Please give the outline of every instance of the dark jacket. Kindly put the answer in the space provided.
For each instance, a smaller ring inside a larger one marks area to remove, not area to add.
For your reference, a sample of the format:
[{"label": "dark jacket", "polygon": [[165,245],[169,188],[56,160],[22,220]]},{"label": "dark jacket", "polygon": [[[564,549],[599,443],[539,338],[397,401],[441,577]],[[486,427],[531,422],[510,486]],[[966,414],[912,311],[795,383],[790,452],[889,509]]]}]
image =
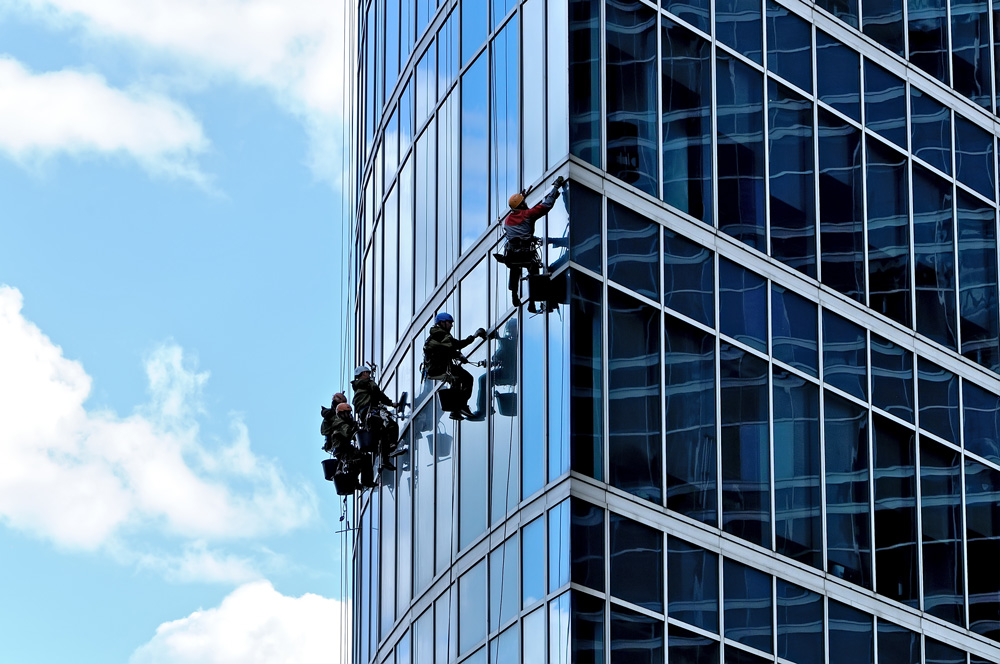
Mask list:
[{"label": "dark jacket", "polygon": [[440,324],[436,324],[430,330],[428,338],[424,345],[424,353],[425,371],[431,376],[443,374],[452,361],[463,357],[461,350],[471,344],[476,339],[475,335],[471,335],[461,340],[457,339]]},{"label": "dark jacket", "polygon": [[334,409],[321,406],[321,414],[323,418],[320,433],[325,437],[331,436],[333,433],[334,420],[336,419],[336,413]]},{"label": "dark jacket", "polygon": [[353,403],[354,411],[360,415],[366,409],[373,404],[391,405],[393,403],[370,377],[366,379],[358,378],[350,383],[354,392],[352,403]]},{"label": "dark jacket", "polygon": [[336,451],[343,451],[349,448],[353,449],[352,442],[359,429],[359,428],[353,417],[347,418],[337,416],[332,418],[331,431],[331,438]]}]

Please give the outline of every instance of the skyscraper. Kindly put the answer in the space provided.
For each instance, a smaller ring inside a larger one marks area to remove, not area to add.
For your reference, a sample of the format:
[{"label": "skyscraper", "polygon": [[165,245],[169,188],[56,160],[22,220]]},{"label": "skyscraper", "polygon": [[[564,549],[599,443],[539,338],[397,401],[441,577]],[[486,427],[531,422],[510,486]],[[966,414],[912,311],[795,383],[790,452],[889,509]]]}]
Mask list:
[{"label": "skyscraper", "polygon": [[[1000,308],[998,304],[996,135],[1000,24],[985,0],[660,0],[365,0],[359,3],[356,266],[357,358],[378,362],[388,391],[415,395],[403,438],[410,447],[378,489],[360,495],[355,542],[354,650],[356,662],[665,662],[885,664],[1000,662]],[[555,307],[542,316],[511,307],[506,268],[494,261],[507,196],[525,186],[534,204],[557,174],[570,178],[569,190],[539,227]],[[439,310],[455,314],[459,335],[490,329],[490,340],[471,346],[475,419],[450,420],[419,369],[426,330]]]}]

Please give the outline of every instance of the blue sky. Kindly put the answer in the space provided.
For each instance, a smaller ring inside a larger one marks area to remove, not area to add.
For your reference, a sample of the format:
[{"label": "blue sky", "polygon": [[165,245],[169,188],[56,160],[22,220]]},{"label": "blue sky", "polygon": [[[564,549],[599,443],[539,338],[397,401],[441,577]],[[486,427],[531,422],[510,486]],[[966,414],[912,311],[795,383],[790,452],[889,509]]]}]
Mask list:
[{"label": "blue sky", "polygon": [[344,113],[344,6],[336,0],[0,0],[0,561],[0,660],[7,662],[206,662],[334,662],[341,613],[340,504],[320,470],[319,406],[345,385],[341,331],[348,319],[337,288],[342,275],[342,125]]}]

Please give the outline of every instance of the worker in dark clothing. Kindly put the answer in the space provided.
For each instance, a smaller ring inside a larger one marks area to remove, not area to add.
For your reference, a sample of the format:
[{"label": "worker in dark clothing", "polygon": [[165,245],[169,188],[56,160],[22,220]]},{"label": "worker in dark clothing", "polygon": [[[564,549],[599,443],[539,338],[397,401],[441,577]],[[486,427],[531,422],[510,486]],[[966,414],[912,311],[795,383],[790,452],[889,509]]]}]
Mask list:
[{"label": "worker in dark clothing", "polygon": [[[524,267],[531,274],[539,274],[542,266],[535,254],[535,247],[538,240],[534,236],[534,229],[536,221],[547,214],[551,210],[560,194],[560,189],[565,183],[565,179],[560,175],[540,204],[529,209],[526,203],[526,190],[513,194],[508,200],[510,211],[503,220],[506,243],[504,254],[495,253],[493,257],[510,268],[508,286],[511,292],[513,305],[517,308],[522,302],[519,296],[519,285]],[[537,313],[535,304],[532,300],[529,304],[529,312]]]},{"label": "worker in dark clothing", "polygon": [[342,393],[337,393],[333,395],[330,408],[321,406],[321,413],[323,420],[321,427],[321,434],[325,439],[325,443],[322,449],[328,452],[332,452],[333,444],[331,438],[337,406],[347,402],[346,396]]},{"label": "worker in dark clothing", "polygon": [[423,370],[428,378],[448,382],[455,393],[457,406],[451,413],[451,419],[471,418],[475,416],[469,408],[468,403],[472,393],[473,383],[473,376],[460,365],[469,361],[460,351],[479,337],[485,340],[487,337],[485,329],[480,328],[473,334],[460,341],[450,334],[454,324],[454,319],[450,314],[442,312],[437,315],[424,346],[424,357]]},{"label": "worker in dark clothing", "polygon": [[396,408],[398,404],[389,399],[372,378],[372,367],[362,365],[355,369],[355,378],[351,384],[354,391],[353,404],[363,427],[375,437],[381,462],[381,470],[395,470],[395,466],[391,463],[390,458],[398,445],[399,429],[395,419],[387,409],[389,407]]},{"label": "worker in dark clothing", "polygon": [[353,443],[355,437],[360,429],[352,414],[352,407],[346,403],[339,403],[336,408],[336,414],[330,421],[328,441],[330,448],[326,451],[331,451],[341,463],[344,470],[356,481],[360,472],[360,487],[373,487],[378,485],[374,482],[373,464],[370,456],[361,452]]}]

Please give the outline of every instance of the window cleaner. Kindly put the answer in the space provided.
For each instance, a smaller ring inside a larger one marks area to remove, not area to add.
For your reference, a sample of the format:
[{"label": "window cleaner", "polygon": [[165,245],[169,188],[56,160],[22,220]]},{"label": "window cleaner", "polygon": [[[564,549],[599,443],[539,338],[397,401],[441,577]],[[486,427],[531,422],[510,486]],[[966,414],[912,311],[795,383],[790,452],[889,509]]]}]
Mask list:
[{"label": "window cleaner", "polygon": [[452,420],[471,419],[475,417],[469,408],[468,402],[471,397],[474,380],[472,375],[460,365],[470,362],[460,351],[472,343],[478,336],[484,340],[488,337],[485,329],[479,327],[474,334],[460,340],[450,334],[455,322],[453,315],[442,311],[435,318],[435,322],[424,345],[424,358],[421,368],[424,378],[448,383],[450,387],[439,393],[443,410],[450,411]]}]

